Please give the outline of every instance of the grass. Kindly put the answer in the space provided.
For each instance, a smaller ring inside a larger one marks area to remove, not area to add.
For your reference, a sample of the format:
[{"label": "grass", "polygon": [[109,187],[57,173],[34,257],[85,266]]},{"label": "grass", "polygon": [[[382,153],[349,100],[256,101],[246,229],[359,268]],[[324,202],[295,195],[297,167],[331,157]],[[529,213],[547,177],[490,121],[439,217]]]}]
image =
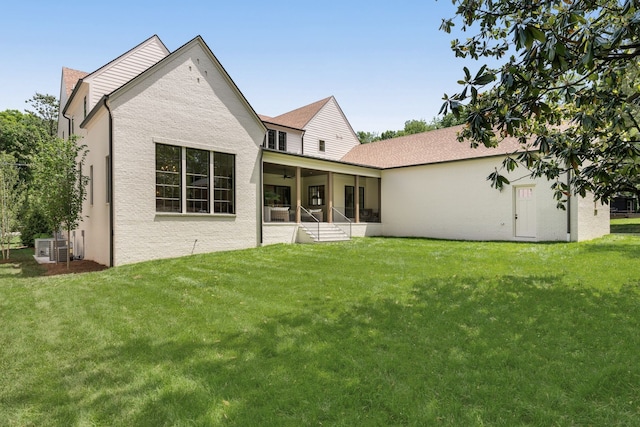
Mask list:
[{"label": "grass", "polygon": [[613,235],[592,242],[547,244],[496,243],[370,238],[337,244],[277,246],[143,263],[83,275],[40,277],[0,264],[0,425],[266,425],[289,426],[312,425],[466,425],[640,425],[640,236]]},{"label": "grass", "polygon": [[640,234],[640,218],[620,218],[616,219],[611,219],[611,233],[635,233]]}]

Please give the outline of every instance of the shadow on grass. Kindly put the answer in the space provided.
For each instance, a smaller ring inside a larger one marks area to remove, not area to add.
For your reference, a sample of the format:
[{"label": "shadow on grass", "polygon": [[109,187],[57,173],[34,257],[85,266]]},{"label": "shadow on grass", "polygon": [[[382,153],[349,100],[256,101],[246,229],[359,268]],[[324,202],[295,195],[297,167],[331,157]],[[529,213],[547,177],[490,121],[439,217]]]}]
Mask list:
[{"label": "shadow on grass", "polygon": [[33,248],[13,249],[10,254],[10,259],[6,260],[0,260],[0,279],[5,278],[27,278],[38,277],[44,275],[45,269],[37,263],[33,257]]},{"label": "shadow on grass", "polygon": [[245,330],[224,333],[200,324],[191,332],[163,340],[143,334],[127,337],[119,344],[86,352],[76,359],[59,361],[62,370],[47,372],[56,388],[25,388],[1,399],[6,406],[34,405],[47,417],[36,421],[71,424],[170,425],[178,424],[287,425],[327,424],[334,425],[493,425],[637,425],[640,421],[637,386],[640,382],[639,298],[637,289],[628,287],[617,293],[599,294],[588,290],[563,288],[559,276],[499,276],[487,278],[440,278],[417,282],[405,293],[392,298],[371,296],[347,304],[318,298],[303,303],[302,312],[263,319]]}]

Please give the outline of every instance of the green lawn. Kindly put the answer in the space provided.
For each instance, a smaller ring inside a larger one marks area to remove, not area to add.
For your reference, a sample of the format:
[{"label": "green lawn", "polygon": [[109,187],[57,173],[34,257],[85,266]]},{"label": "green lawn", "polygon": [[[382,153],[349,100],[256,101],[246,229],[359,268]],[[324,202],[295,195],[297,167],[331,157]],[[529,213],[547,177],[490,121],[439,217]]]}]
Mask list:
[{"label": "green lawn", "polygon": [[0,425],[117,425],[360,426],[427,425],[640,426],[640,236],[612,235],[586,243],[530,244],[371,238],[336,244],[285,245],[143,263],[82,275],[40,277],[24,252],[17,251],[23,260],[0,266]]},{"label": "green lawn", "polygon": [[616,219],[611,219],[611,233],[636,233],[640,234],[640,218],[620,218]]}]

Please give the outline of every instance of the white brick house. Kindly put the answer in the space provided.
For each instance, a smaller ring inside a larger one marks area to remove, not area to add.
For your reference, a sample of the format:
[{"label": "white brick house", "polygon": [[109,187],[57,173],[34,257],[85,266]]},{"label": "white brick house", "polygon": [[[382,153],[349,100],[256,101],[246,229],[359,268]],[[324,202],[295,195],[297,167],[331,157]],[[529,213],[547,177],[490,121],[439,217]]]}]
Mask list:
[{"label": "white brick house", "polygon": [[498,240],[584,240],[608,233],[608,214],[588,199],[571,199],[569,213],[556,210],[545,181],[521,180],[501,192],[491,189],[484,178],[512,147],[506,143],[497,151],[471,150],[455,142],[455,128],[362,145],[334,97],[329,97],[275,117],[258,116],[200,36],[170,53],[156,35],[90,74],[63,67],[60,100],[59,137],[77,134],[89,150],[84,172],[90,179],[82,222],[74,234],[75,255],[111,266],[154,259],[304,240],[304,221],[337,227],[354,236],[376,235]]}]

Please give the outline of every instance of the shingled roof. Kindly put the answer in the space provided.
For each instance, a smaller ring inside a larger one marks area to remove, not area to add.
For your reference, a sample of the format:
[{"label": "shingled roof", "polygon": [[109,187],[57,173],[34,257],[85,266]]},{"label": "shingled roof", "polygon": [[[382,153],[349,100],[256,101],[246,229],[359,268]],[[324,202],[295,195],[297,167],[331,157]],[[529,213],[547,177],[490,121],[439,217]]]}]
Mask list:
[{"label": "shingled roof", "polygon": [[489,148],[482,146],[471,148],[469,142],[457,142],[457,135],[464,125],[441,129],[359,145],[350,150],[341,160],[350,163],[381,168],[389,168],[436,163],[509,154],[523,149],[516,138],[506,138],[496,148]]},{"label": "shingled roof", "polygon": [[288,127],[298,129],[303,129],[308,123],[322,108],[322,107],[334,97],[332,96],[326,98],[275,117],[260,116],[263,121]]},{"label": "shingled roof", "polygon": [[87,76],[89,73],[65,67],[62,68],[62,73],[64,85],[67,97],[70,95],[78,81],[83,78]]}]

